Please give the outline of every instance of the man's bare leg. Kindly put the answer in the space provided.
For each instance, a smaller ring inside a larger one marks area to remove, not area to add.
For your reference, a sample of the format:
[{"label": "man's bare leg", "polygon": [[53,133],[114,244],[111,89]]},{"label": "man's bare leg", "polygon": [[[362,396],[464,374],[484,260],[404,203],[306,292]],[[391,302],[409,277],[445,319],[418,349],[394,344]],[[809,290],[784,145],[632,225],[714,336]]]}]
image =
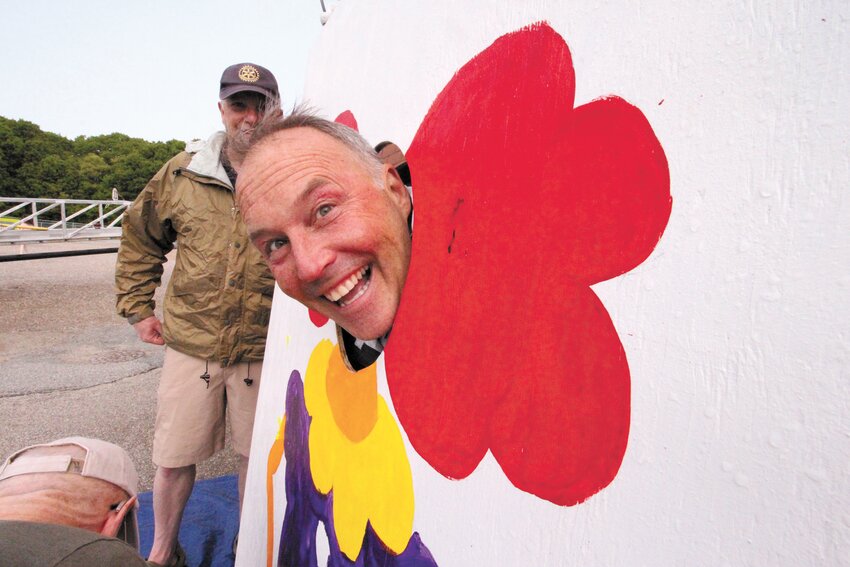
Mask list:
[{"label": "man's bare leg", "polygon": [[[247,476],[247,473],[249,458],[238,454],[239,459],[238,468],[238,481],[239,503],[239,507],[240,519],[241,517],[241,512],[244,499],[244,494]],[[236,554],[238,538],[238,530],[232,545],[233,554]]]},{"label": "man's bare leg", "polygon": [[247,476],[249,458],[241,455],[239,455],[238,472],[238,480],[239,502],[240,517],[241,517],[241,513]]},{"label": "man's bare leg", "polygon": [[195,464],[176,468],[158,467],[155,473],[153,489],[154,531],[154,540],[149,557],[150,561],[163,565],[169,565],[176,546],[179,529],[186,503],[191,493],[196,473]]}]

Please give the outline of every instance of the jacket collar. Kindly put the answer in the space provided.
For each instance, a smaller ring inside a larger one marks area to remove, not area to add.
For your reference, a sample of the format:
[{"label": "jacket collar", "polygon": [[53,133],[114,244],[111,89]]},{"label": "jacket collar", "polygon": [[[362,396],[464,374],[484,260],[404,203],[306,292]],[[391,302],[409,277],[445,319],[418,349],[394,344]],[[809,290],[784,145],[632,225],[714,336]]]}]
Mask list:
[{"label": "jacket collar", "polygon": [[190,162],[185,168],[188,171],[201,176],[210,177],[219,181],[232,190],[234,189],[221,163],[220,154],[226,138],[225,132],[221,131],[215,133],[206,140],[194,140],[186,144],[186,152],[192,155]]}]

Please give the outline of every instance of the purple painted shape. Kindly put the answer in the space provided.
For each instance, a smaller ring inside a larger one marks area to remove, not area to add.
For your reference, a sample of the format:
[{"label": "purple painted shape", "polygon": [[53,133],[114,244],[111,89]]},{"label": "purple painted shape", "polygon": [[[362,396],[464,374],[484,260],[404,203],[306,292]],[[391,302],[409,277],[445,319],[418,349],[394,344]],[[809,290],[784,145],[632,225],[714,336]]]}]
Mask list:
[{"label": "purple painted shape", "polygon": [[287,388],[286,399],[284,454],[286,462],[285,475],[285,488],[287,500],[280,540],[278,567],[318,567],[316,548],[316,535],[319,521],[324,525],[329,544],[328,567],[438,567],[418,533],[413,533],[406,549],[400,555],[395,555],[386,548],[368,523],[360,554],[354,563],[340,551],[333,523],[333,493],[326,496],[318,492],[313,483],[310,469],[308,436],[311,419],[306,410],[302,380],[298,371],[292,371]]},{"label": "purple painted shape", "polygon": [[284,451],[285,459],[285,489],[287,501],[281,533],[278,563],[278,567],[291,566],[318,567],[316,552],[316,534],[319,518],[316,512],[323,504],[321,496],[314,488],[309,467],[308,433],[311,419],[307,413],[304,398],[303,385],[299,371],[292,371],[289,381],[286,396]]}]

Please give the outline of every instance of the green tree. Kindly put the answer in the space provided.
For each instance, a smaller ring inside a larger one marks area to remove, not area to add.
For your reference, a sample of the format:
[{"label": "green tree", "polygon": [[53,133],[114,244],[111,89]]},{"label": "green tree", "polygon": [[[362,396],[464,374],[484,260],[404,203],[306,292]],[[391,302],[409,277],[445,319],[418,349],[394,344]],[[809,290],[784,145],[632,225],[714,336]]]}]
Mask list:
[{"label": "green tree", "polygon": [[72,141],[53,133],[45,132],[31,122],[0,117],[0,196],[13,197],[67,198],[84,199],[110,199],[113,186],[126,198],[133,198],[167,159],[184,149],[185,144],[179,141],[151,142],[117,133],[87,137],[79,136]]},{"label": "green tree", "polygon": [[88,153],[78,160],[79,190],[80,198],[105,200],[111,198],[111,188],[106,188],[104,180],[104,176],[108,174],[110,168],[106,161],[99,155],[95,153]]}]

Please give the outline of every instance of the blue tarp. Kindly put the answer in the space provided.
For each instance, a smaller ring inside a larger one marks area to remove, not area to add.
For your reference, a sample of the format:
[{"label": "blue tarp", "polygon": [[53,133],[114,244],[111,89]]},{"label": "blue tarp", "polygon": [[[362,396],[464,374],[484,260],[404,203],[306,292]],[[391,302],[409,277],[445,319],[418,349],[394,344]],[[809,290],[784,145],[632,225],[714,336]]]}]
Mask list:
[{"label": "blue tarp", "polygon": [[[236,476],[232,475],[196,482],[186,507],[180,529],[179,540],[187,555],[188,563],[191,567],[233,567],[235,558],[232,552],[233,539],[238,531],[239,516],[238,511],[238,492]],[[152,501],[152,496],[150,492],[139,494],[139,504],[138,519],[140,534],[140,553],[147,558],[152,545],[154,529]]]}]

